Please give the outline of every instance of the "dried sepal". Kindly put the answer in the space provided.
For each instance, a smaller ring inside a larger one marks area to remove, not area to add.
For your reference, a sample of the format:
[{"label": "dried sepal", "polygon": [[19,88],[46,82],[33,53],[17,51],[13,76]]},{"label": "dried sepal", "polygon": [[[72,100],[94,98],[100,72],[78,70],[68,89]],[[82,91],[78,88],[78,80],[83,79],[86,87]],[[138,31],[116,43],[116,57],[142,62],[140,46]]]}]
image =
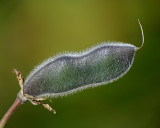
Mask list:
[{"label": "dried sepal", "polygon": [[43,103],[41,101],[46,99],[44,98],[36,98],[30,95],[24,94],[23,88],[24,84],[23,86],[24,79],[21,72],[16,69],[13,69],[13,71],[17,76],[18,82],[19,80],[19,84],[21,88],[20,94],[19,92],[18,97],[22,102],[22,103],[28,100],[35,105],[41,105],[45,108],[51,112],[54,112],[52,113],[56,114],[56,111],[52,108],[51,108],[49,104]]}]

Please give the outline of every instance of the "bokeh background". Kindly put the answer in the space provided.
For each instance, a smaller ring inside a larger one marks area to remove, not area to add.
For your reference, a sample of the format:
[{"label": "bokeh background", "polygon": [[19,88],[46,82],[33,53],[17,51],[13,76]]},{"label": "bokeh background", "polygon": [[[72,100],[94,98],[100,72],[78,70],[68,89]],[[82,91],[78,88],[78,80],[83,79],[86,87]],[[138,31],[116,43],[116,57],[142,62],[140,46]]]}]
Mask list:
[{"label": "bokeh background", "polygon": [[15,68],[19,69],[23,74],[25,78],[33,68],[35,66],[47,58],[55,55],[60,52],[67,51],[77,52],[83,50],[101,42],[108,41],[116,41],[127,42],[137,46],[141,46],[141,33],[137,19],[139,18],[143,27],[145,36],[145,43],[143,48],[136,53],[134,64],[128,73],[122,78],[108,85],[86,90],[63,98],[54,99],[50,104],[58,112],[55,116],[41,106],[35,106],[28,102],[18,108],[6,124],[6,128],[20,127],[27,128],[33,128],[37,127],[42,128],[90,128],[160,128],[160,63],[160,0],[51,0],[0,0],[0,119],[2,117],[15,100],[16,96],[20,89],[15,74],[12,73],[12,69]]}]

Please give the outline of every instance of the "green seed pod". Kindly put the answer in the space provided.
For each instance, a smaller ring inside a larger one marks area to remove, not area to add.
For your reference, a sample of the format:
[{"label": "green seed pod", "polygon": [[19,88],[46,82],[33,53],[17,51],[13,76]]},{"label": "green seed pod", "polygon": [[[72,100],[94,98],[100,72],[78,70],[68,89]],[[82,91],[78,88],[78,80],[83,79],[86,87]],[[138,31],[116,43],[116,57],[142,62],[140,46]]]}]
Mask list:
[{"label": "green seed pod", "polygon": [[131,66],[133,62],[134,55],[136,50],[136,47],[132,45],[128,44],[120,43],[112,43],[104,44],[106,43],[99,45],[83,52],[75,54],[66,54],[51,58],[40,65],[34,70],[31,73],[26,80],[24,84],[24,94],[27,94],[37,98],[46,97],[50,96],[51,97],[61,96],[81,90],[82,90],[89,87],[93,87],[106,84],[111,82],[121,77],[128,71]]},{"label": "green seed pod", "polygon": [[113,43],[104,43],[91,48],[85,51],[78,53],[70,53],[51,58],[41,64],[34,69],[27,78],[24,84],[23,93],[35,98],[42,98],[62,96],[82,90],[87,88],[92,87],[103,85],[114,81],[118,79],[124,75],[130,68],[133,62],[136,50],[140,49],[143,45],[144,41],[144,37],[142,27],[139,21],[142,34],[142,43],[141,47],[136,47],[133,45],[119,42]]}]

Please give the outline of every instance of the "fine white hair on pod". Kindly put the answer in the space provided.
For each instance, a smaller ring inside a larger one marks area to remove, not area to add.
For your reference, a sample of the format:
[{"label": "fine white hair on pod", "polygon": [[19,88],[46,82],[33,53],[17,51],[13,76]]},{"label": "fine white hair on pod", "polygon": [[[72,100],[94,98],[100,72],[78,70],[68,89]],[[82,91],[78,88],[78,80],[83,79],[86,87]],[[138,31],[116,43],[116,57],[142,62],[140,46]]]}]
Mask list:
[{"label": "fine white hair on pod", "polygon": [[141,23],[138,19],[142,34],[142,43],[140,47],[137,47],[133,45],[121,42],[112,42],[102,43],[92,47],[84,51],[76,53],[65,52],[64,54],[60,54],[54,57],[50,58],[39,65],[32,71],[26,79],[23,89],[24,94],[36,98],[53,98],[59,96],[65,96],[69,94],[77,92],[90,87],[94,87],[107,84],[112,82],[118,79],[124,75],[130,68],[133,62],[135,53],[138,49],[142,48],[144,43],[144,35]]},{"label": "fine white hair on pod", "polygon": [[106,84],[118,79],[124,75],[130,68],[133,62],[134,57],[136,49],[134,45],[119,42],[115,43],[103,43],[81,52],[77,53],[68,53],[56,56],[49,59],[45,61],[34,69],[27,78],[24,84],[24,94],[30,95],[37,98],[46,97],[54,97],[67,95],[76,92],[90,87],[94,87]]}]

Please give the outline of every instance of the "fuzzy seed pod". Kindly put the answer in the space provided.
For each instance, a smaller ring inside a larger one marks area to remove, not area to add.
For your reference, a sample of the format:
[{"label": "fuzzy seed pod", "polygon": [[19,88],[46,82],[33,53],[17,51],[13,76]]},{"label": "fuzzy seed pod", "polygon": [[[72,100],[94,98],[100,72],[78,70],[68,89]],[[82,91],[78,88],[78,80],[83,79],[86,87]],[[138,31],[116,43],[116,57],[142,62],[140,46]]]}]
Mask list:
[{"label": "fuzzy seed pod", "polygon": [[130,68],[133,62],[134,57],[136,49],[136,47],[132,45],[128,44],[120,43],[104,43],[94,47],[85,51],[78,53],[73,53],[61,55],[49,59],[41,64],[30,73],[26,80],[24,84],[24,94],[27,94],[36,98],[49,97],[54,97],[66,95],[86,88],[98,86],[106,84],[118,79],[124,75]]}]

